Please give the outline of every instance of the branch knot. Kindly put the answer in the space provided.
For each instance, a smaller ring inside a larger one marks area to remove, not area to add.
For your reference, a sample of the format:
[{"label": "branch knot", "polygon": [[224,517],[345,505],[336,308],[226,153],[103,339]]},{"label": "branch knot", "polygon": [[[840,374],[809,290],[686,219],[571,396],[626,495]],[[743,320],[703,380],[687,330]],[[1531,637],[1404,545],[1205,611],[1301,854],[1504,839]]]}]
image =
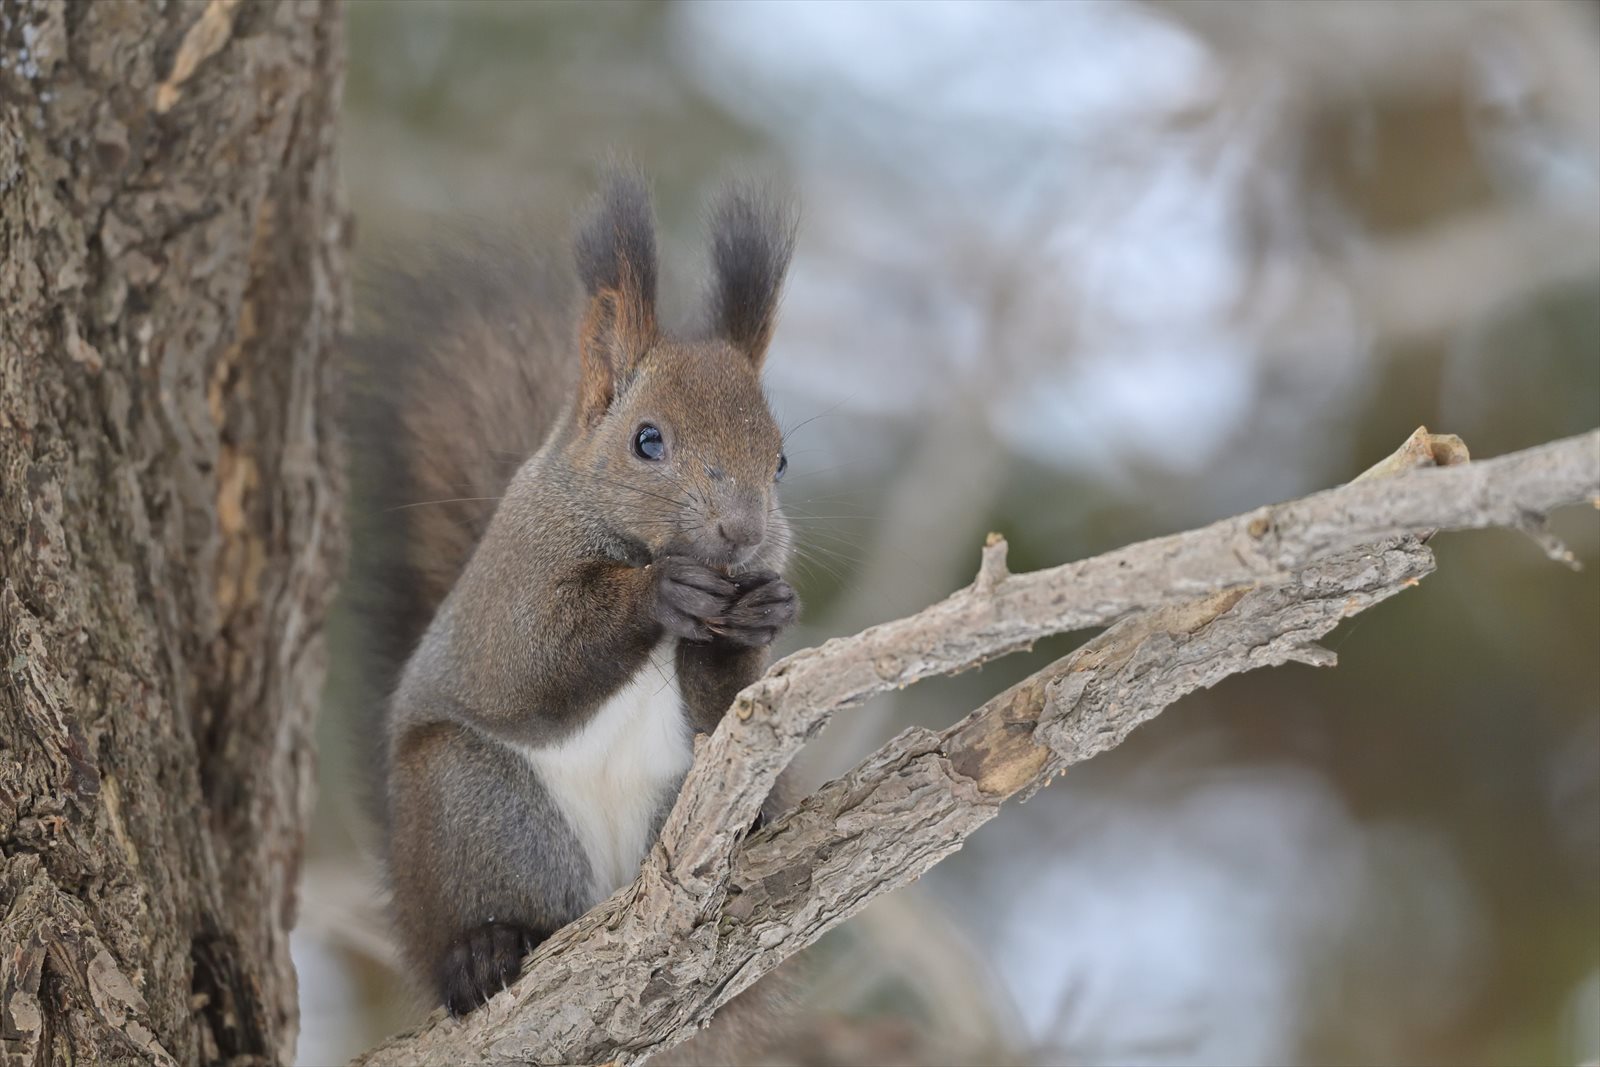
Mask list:
[{"label": "branch knot", "polygon": [[987,536],[983,547],[979,571],[975,583],[975,588],[986,593],[991,592],[1010,575],[1007,565],[1008,544],[1003,536],[996,532],[990,532]]}]

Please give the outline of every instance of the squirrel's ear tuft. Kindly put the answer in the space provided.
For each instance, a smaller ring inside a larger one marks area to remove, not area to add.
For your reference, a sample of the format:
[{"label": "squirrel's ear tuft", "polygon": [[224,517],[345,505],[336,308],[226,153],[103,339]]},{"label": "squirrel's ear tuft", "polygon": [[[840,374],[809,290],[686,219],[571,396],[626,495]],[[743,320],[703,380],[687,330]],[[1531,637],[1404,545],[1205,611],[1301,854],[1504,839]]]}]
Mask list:
[{"label": "squirrel's ear tuft", "polygon": [[609,174],[603,193],[578,231],[574,247],[579,275],[589,298],[580,333],[582,372],[579,413],[588,423],[601,417],[656,339],[656,255],[653,213],[647,188],[641,176],[628,171]]},{"label": "squirrel's ear tuft", "polygon": [[795,211],[788,204],[757,195],[753,190],[736,186],[725,192],[711,214],[713,275],[711,318],[713,332],[746,354],[758,370],[772,337],[782,284],[794,249],[797,220]]}]

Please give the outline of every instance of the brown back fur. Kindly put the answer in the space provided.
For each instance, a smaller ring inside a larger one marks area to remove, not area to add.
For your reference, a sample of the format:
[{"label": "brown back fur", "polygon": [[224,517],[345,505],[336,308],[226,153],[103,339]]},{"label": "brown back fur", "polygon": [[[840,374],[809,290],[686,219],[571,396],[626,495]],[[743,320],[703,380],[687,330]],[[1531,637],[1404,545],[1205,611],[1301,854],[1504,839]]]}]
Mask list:
[{"label": "brown back fur", "polygon": [[360,502],[355,588],[370,627],[371,681],[382,698],[483,535],[503,491],[520,464],[541,445],[572,396],[578,369],[572,355],[575,287],[570,277],[502,241],[476,235],[430,253],[425,273],[388,266],[370,286],[364,304],[374,324],[353,342],[349,369],[355,485]]}]

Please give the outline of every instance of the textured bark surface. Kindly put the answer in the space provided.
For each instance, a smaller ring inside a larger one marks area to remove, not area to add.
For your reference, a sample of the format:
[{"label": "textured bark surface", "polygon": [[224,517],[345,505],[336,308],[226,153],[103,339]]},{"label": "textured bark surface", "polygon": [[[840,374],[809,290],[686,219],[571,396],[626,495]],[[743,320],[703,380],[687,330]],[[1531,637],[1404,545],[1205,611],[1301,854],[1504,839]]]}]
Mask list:
[{"label": "textured bark surface", "polygon": [[[1315,642],[1345,619],[1415,584],[1434,567],[1424,539],[1435,530],[1509,526],[1528,530],[1558,559],[1565,553],[1541,531],[1543,515],[1561,505],[1600,503],[1600,431],[1483,463],[1422,470],[1412,468],[1465,461],[1459,440],[1418,431],[1397,453],[1348,486],[1065,566],[1016,576],[1006,572],[1004,542],[992,537],[975,584],[921,613],[788,657],[740,695],[731,714],[700,750],[677,806],[638,879],[541,946],[518,984],[460,1022],[442,1019],[369,1052],[357,1062],[388,1067],[411,1064],[636,1062],[687,1038],[721,1004],[876,897],[918,878],[1014,796],[1027,797],[1068,766],[1106,750],[1183,695],[1242,671],[1289,662],[1331,665],[1334,656]],[[964,669],[1052,632],[1115,622],[1087,645],[1001,694],[943,733],[910,730],[749,839],[742,835],[770,783],[833,711],[931,674]]]},{"label": "textured bark surface", "polygon": [[288,937],[311,778],[310,724],[322,674],[321,628],[339,552],[341,500],[328,406],[331,345],[344,317],[343,220],[332,157],[343,51],[337,6],[224,0],[187,4],[0,0],[0,646],[0,1051],[5,1064],[275,1062],[291,1055],[297,1018]]}]

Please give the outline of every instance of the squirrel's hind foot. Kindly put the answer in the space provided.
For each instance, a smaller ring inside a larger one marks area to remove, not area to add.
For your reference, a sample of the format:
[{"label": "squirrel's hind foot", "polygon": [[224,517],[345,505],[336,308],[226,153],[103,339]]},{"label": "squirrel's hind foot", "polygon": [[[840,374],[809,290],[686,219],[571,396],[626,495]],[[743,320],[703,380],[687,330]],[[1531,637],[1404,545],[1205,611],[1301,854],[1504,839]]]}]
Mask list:
[{"label": "squirrel's hind foot", "polygon": [[517,924],[490,922],[462,934],[448,948],[440,964],[438,976],[442,1000],[452,1015],[459,1017],[469,1013],[506,987],[518,977],[522,959],[547,936]]}]

